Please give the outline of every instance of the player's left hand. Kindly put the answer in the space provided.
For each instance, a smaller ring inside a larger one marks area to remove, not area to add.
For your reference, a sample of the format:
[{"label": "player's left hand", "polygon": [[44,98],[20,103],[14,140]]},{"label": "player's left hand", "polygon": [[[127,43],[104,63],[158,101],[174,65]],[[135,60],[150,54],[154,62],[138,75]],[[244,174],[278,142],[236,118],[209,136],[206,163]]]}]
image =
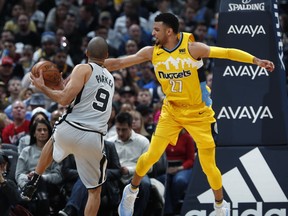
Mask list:
[{"label": "player's left hand", "polygon": [[272,72],[275,68],[274,63],[268,60],[257,59],[254,61],[256,61],[255,63],[260,67],[264,68],[270,72]]},{"label": "player's left hand", "polygon": [[34,76],[33,73],[30,72],[30,80],[32,84],[33,85],[37,88],[39,89],[43,88],[44,85],[45,87],[45,83],[43,77],[42,70],[40,70],[39,73],[39,77]]}]

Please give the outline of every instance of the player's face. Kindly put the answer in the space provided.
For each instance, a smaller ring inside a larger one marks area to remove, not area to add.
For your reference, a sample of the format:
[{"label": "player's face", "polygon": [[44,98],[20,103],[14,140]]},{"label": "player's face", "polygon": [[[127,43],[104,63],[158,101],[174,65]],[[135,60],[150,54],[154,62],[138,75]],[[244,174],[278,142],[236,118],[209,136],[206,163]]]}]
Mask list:
[{"label": "player's face", "polygon": [[163,24],[162,22],[155,22],[154,25],[152,33],[152,37],[153,36],[155,40],[155,44],[158,45],[162,45],[166,43],[166,28]]}]

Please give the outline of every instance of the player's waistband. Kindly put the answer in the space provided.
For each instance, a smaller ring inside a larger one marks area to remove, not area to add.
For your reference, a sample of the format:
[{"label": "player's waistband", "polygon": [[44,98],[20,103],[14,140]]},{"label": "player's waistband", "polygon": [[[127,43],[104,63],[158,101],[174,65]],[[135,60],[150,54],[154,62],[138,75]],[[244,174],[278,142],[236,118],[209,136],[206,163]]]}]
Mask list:
[{"label": "player's waistband", "polygon": [[64,121],[73,127],[74,127],[80,130],[91,132],[98,133],[102,135],[103,137],[104,135],[104,134],[98,131],[94,130],[91,129],[86,127],[81,124],[76,122],[73,122],[65,120]]},{"label": "player's waistband", "polygon": [[183,108],[189,108],[197,110],[202,109],[207,107],[204,102],[203,102],[199,104],[190,104],[178,102],[172,101],[168,101],[167,99],[166,104],[172,106],[172,107]]}]

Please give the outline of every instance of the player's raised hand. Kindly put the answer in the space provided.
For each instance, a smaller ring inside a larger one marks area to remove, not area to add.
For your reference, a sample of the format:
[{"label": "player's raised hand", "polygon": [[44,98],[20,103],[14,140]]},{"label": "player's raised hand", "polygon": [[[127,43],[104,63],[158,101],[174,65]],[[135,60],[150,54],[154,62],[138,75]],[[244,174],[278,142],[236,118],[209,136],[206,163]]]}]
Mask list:
[{"label": "player's raised hand", "polygon": [[45,83],[43,77],[42,70],[39,71],[39,76],[37,77],[32,73],[30,73],[30,80],[33,86],[34,85],[36,88],[41,89],[44,85],[45,87]]},{"label": "player's raised hand", "polygon": [[264,68],[270,72],[272,72],[275,68],[274,63],[268,60],[263,60],[258,58],[254,58],[254,63],[258,65],[260,67]]}]

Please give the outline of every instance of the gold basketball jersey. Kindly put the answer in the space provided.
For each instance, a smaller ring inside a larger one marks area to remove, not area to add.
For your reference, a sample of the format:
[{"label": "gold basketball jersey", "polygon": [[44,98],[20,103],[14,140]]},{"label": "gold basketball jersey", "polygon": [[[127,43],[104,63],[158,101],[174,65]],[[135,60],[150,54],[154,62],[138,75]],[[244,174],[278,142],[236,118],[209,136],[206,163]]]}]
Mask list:
[{"label": "gold basketball jersey", "polygon": [[168,50],[160,46],[155,46],[154,48],[152,62],[154,66],[155,73],[158,80],[162,87],[163,92],[166,96],[166,100],[175,104],[192,105],[199,105],[204,102],[209,106],[210,104],[206,102],[207,98],[206,99],[207,95],[204,97],[203,90],[207,94],[206,83],[204,80],[199,79],[198,69],[203,66],[203,61],[194,59],[190,54],[188,48],[188,42],[193,40],[194,38],[192,34],[182,32],[178,34],[179,41],[175,48],[171,50]]}]

